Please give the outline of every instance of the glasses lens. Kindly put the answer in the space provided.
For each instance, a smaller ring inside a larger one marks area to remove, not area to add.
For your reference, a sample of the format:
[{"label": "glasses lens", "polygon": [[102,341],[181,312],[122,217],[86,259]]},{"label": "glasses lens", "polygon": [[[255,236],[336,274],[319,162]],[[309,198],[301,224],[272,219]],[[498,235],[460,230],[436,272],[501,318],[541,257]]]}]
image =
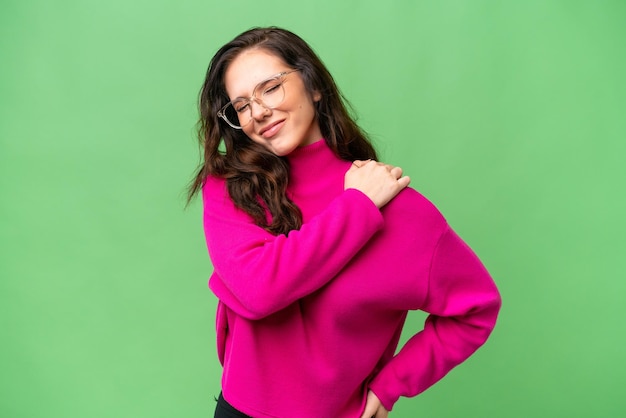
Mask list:
[{"label": "glasses lens", "polygon": [[[239,115],[236,109],[237,103],[229,103],[222,111],[225,118],[230,125],[240,128],[243,125],[240,121]],[[245,120],[245,111],[241,116],[244,116]],[[239,109],[241,106],[239,103]]]},{"label": "glasses lens", "polygon": [[281,104],[285,97],[285,93],[283,83],[283,76],[279,77],[273,78],[262,83],[257,86],[256,91],[261,93],[255,100],[253,97],[254,103],[246,99],[238,99],[228,104],[222,111],[224,117],[232,127],[240,128],[248,124],[252,119],[252,106],[262,106],[269,109],[275,108]]},{"label": "glasses lens", "polygon": [[284,99],[285,94],[282,77],[275,79],[269,80],[263,87],[261,98],[262,102],[265,106],[269,108],[273,108],[281,104]]}]

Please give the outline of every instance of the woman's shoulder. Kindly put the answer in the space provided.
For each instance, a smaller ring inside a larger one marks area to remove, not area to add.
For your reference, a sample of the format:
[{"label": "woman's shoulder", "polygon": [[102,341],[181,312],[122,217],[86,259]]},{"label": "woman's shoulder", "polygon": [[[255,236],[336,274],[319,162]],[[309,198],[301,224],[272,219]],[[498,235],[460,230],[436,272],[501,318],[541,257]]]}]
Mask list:
[{"label": "woman's shoulder", "polygon": [[222,199],[228,196],[228,191],[226,183],[226,179],[216,176],[210,175],[205,178],[202,188],[202,196],[205,203],[212,200],[218,199]]},{"label": "woman's shoulder", "polygon": [[224,190],[226,187],[226,180],[225,178],[212,175],[208,175],[204,180],[202,188],[203,192],[212,192]]},{"label": "woman's shoulder", "polygon": [[388,204],[383,209],[383,213],[386,217],[399,218],[406,222],[428,223],[428,225],[437,227],[442,229],[446,227],[447,223],[446,219],[437,207],[425,196],[414,188],[408,187],[403,190]]}]

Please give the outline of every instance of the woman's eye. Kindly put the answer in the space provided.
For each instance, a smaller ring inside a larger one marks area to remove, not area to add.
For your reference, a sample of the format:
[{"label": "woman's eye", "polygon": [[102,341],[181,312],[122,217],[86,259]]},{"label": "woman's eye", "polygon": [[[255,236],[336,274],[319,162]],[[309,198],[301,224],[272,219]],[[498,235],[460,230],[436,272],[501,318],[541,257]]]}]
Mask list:
[{"label": "woman's eye", "polygon": [[239,113],[244,112],[248,107],[249,106],[248,103],[239,103],[234,105],[234,109]]},{"label": "woman's eye", "polygon": [[266,95],[274,93],[279,90],[279,89],[281,85],[279,82],[278,84],[272,85],[268,87],[264,90],[263,94]]}]

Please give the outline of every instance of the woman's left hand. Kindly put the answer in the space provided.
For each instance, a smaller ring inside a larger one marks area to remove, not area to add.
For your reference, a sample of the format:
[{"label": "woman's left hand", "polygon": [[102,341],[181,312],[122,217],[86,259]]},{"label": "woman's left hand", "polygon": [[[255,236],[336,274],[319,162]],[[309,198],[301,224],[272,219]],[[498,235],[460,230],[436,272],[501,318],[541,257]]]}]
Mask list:
[{"label": "woman's left hand", "polygon": [[389,413],[382,405],[380,401],[376,395],[369,389],[368,393],[364,412],[361,416],[361,418],[387,418]]}]

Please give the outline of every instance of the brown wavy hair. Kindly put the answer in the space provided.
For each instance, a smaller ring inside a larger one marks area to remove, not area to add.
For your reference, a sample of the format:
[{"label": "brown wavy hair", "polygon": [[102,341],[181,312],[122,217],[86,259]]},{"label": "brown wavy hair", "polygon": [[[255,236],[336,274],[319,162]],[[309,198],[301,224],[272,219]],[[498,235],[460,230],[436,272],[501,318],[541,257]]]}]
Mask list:
[{"label": "brown wavy hair", "polygon": [[[290,31],[276,27],[252,28],[242,33],[218,50],[209,65],[199,97],[199,109],[200,115],[198,133],[203,160],[188,189],[188,202],[202,189],[208,175],[225,178],[230,197],[235,205],[250,215],[256,224],[274,234],[285,234],[302,226],[302,216],[300,210],[289,198],[286,193],[289,176],[289,164],[287,159],[276,155],[264,147],[252,141],[240,130],[233,129],[217,116],[218,110],[230,100],[225,88],[224,75],[230,63],[245,50],[260,48],[280,58],[292,69],[298,69],[308,93],[321,92],[321,100],[315,102],[316,115],[324,140],[338,157],[347,161],[359,159],[377,159],[376,152],[366,135],[347,111],[347,102],[340,92],[333,78],[320,59],[305,41]],[[269,210],[271,222],[266,219]]]}]

